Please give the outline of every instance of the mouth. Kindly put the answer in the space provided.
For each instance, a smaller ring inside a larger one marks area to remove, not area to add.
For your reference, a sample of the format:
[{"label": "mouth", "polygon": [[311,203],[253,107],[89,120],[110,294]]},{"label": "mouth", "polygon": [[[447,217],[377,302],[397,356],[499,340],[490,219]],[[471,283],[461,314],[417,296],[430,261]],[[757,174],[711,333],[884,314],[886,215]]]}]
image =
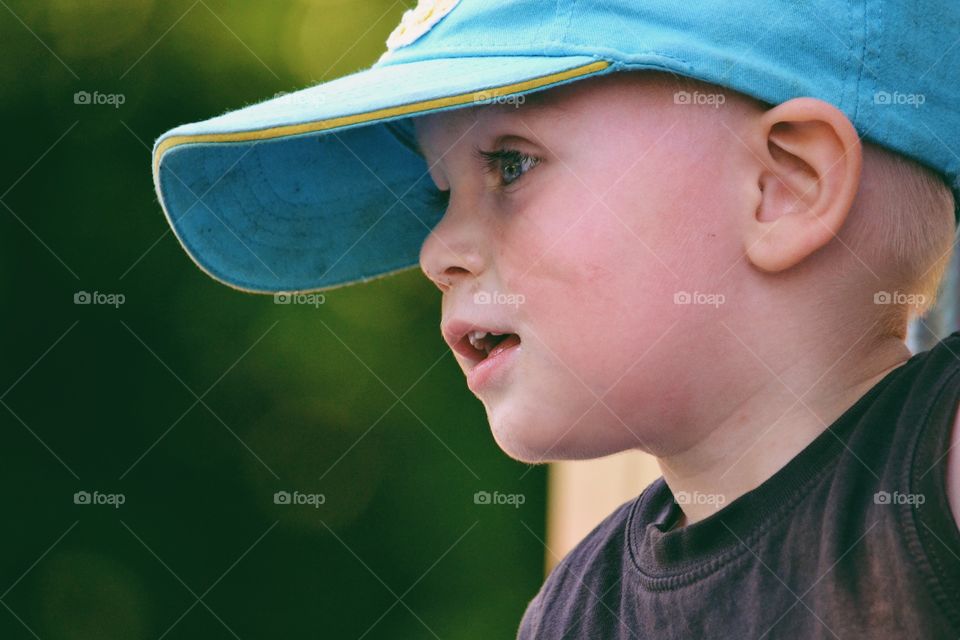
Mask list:
[{"label": "mouth", "polygon": [[460,360],[465,372],[468,386],[475,394],[479,394],[488,386],[506,383],[505,375],[520,352],[521,338],[519,334],[511,332],[508,327],[479,327],[475,324],[455,319],[443,327],[444,338],[453,351],[461,356]]},{"label": "mouth", "polygon": [[455,321],[443,329],[444,337],[451,349],[465,359],[470,369],[487,359],[493,358],[508,349],[518,346],[521,342],[520,336],[505,329],[494,329],[478,328],[474,325]]},{"label": "mouth", "polygon": [[519,335],[513,333],[499,334],[480,331],[475,331],[467,334],[466,338],[481,360],[493,358],[508,349],[519,345],[521,341]]}]

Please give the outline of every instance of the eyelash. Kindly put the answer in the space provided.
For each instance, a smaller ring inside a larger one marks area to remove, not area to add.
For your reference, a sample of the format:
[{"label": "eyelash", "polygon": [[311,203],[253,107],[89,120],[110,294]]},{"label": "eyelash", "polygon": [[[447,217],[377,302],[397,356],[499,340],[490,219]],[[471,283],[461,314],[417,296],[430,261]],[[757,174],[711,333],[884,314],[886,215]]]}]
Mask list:
[{"label": "eyelash", "polygon": [[[502,149],[490,151],[486,151],[476,147],[475,151],[483,166],[486,173],[496,174],[499,182],[497,188],[501,190],[514,184],[528,172],[541,163],[542,159],[538,157],[526,154],[514,149]],[[504,182],[499,172],[503,161],[519,162],[524,169],[518,177],[508,183]],[[449,206],[450,190],[445,191],[437,191],[429,195],[429,206],[435,209],[445,210]]]},{"label": "eyelash", "polygon": [[[543,159],[509,148],[487,151],[477,148],[475,150],[487,173],[496,175],[499,189],[503,189],[514,184],[540,163]],[[503,179],[502,168],[506,162],[518,164],[521,170],[518,176],[508,182]]]}]

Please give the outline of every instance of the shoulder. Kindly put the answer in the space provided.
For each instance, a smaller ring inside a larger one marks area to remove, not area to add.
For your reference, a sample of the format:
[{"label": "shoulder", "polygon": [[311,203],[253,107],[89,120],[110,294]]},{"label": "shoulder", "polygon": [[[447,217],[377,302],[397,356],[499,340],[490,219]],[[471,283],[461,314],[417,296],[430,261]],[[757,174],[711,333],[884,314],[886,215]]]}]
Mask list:
[{"label": "shoulder", "polygon": [[[618,570],[627,547],[627,528],[630,517],[639,498],[639,495],[623,503],[601,521],[566,555],[550,574],[545,584],[577,582],[577,576],[583,578],[608,568]],[[577,575],[570,577],[571,571]]]},{"label": "shoulder", "polygon": [[589,624],[588,615],[593,599],[609,590],[609,585],[618,583],[622,578],[623,564],[628,553],[627,540],[627,528],[631,515],[640,495],[622,504],[602,521],[555,566],[534,598],[529,602],[521,623],[518,638],[553,637],[552,632],[565,627],[570,620],[577,619],[583,624]]}]

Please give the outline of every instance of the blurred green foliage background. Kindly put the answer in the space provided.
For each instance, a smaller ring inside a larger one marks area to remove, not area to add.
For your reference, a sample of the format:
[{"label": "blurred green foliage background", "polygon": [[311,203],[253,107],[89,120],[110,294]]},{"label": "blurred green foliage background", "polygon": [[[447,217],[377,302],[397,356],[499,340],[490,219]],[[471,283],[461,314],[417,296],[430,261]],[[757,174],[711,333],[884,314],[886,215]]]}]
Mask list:
[{"label": "blurred green foliage background", "polygon": [[[209,279],[192,264],[168,229],[152,189],[149,146],[169,128],[362,69],[376,60],[389,33],[414,1],[0,0],[0,81],[7,132],[0,160],[0,287],[5,301],[0,414],[5,525],[0,553],[0,638],[84,639],[197,638],[513,638],[524,608],[542,583],[545,468],[528,469],[500,453],[488,430],[482,406],[466,389],[461,372],[439,335],[439,292],[416,270],[365,285],[328,292],[320,307],[275,305],[272,298],[237,293]],[[525,494],[522,507],[474,504],[475,491]],[[274,504],[277,490],[325,495],[321,506]],[[120,306],[74,304],[77,291],[121,294]],[[123,505],[74,504],[78,491],[123,495]],[[75,103],[80,91],[123,96],[122,105]]]}]

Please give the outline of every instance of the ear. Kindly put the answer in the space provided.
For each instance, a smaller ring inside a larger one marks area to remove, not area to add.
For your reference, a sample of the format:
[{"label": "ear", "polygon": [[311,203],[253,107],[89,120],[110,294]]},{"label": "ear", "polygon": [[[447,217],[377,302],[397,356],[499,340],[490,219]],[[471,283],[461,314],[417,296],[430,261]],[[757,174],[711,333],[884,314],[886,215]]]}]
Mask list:
[{"label": "ear", "polygon": [[862,162],[862,146],[857,132],[843,112],[826,102],[811,98],[797,98],[779,105],[765,112],[751,124],[751,146],[759,165],[756,180],[758,206],[755,210],[745,211],[742,228],[747,257],[758,268],[768,272],[777,272],[794,266],[825,245],[836,236],[846,219],[858,191]]}]

